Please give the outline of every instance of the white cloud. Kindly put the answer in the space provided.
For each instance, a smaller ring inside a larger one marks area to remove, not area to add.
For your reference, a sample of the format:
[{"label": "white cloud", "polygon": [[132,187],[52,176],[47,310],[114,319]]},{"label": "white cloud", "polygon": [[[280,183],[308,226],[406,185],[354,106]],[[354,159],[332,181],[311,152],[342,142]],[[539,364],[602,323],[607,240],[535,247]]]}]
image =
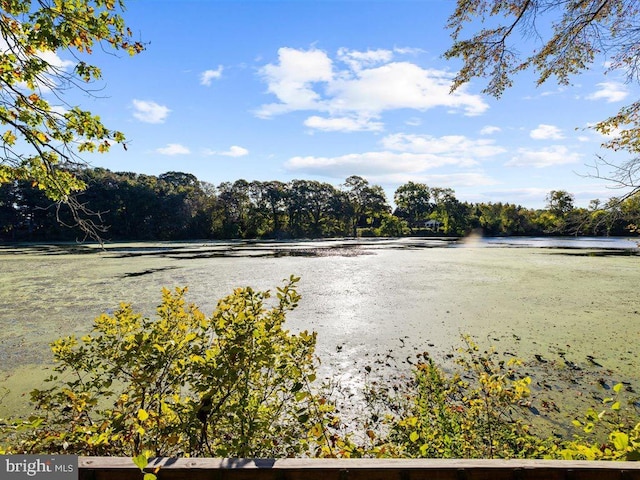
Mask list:
[{"label": "white cloud", "polygon": [[176,155],[183,155],[190,154],[190,150],[186,147],[180,144],[171,143],[163,147],[156,149],[156,152],[163,155],[167,155],[171,156]]},{"label": "white cloud", "polygon": [[429,174],[399,173],[380,175],[367,175],[367,179],[372,183],[385,184],[402,184],[410,181],[424,183],[430,186],[451,187],[451,188],[495,185],[499,183],[496,179],[492,178],[481,172],[471,172],[467,173],[437,174]]},{"label": "white cloud", "polygon": [[502,130],[500,127],[491,125],[487,125],[480,130],[480,134],[483,135],[491,135],[495,133],[501,132]]},{"label": "white cloud", "polygon": [[450,94],[451,76],[448,72],[431,69],[425,69],[408,62],[393,62],[374,68],[362,69],[354,78],[337,78],[326,87],[330,111],[347,111],[377,114],[387,110],[404,109],[426,110],[438,107],[446,107],[458,111],[462,111],[467,115],[479,115],[489,107],[480,96],[467,94],[463,88]]},{"label": "white cloud", "polygon": [[596,85],[600,88],[585,98],[591,100],[598,100],[603,99],[610,103],[621,101],[625,99],[629,94],[629,93],[625,85],[618,82],[603,82]]},{"label": "white cloud", "polygon": [[552,166],[569,164],[578,162],[583,155],[575,152],[570,152],[567,147],[559,145],[556,145],[538,150],[534,150],[523,148],[518,149],[517,155],[505,164],[506,166],[543,168]]},{"label": "white cloud", "polygon": [[396,173],[418,173],[427,170],[448,165],[464,164],[468,166],[475,163],[466,159],[461,160],[455,157],[426,154],[419,154],[406,152],[402,153],[385,151],[357,153],[333,157],[300,156],[289,159],[284,165],[288,170],[299,171],[309,174],[318,174],[340,178],[356,173],[362,175],[386,175]]},{"label": "white cloud", "polygon": [[383,123],[374,121],[368,118],[346,117],[337,117],[329,118],[317,116],[311,116],[305,120],[304,125],[311,128],[323,131],[339,131],[343,132],[366,131],[381,131],[383,128]]},{"label": "white cloud", "polygon": [[[62,59],[55,51],[47,50],[36,50],[34,56],[47,63],[48,65],[40,75],[34,81],[36,88],[40,94],[45,93],[49,93],[59,85],[59,73],[68,71],[77,64],[75,61]],[[6,55],[12,55],[17,51],[22,49],[17,47],[13,39],[8,40],[4,36],[0,36],[0,52]],[[26,90],[31,90],[24,81],[17,85]]]},{"label": "white cloud", "polygon": [[133,102],[134,111],[133,116],[137,119],[143,122],[156,124],[164,122],[170,111],[166,106],[160,105],[152,101],[146,101],[134,99]]},{"label": "white cloud", "polygon": [[389,62],[393,57],[393,51],[381,49],[375,50],[369,50],[365,52],[350,50],[341,47],[336,54],[339,60],[345,63],[354,71],[358,71],[363,68]]},{"label": "white cloud", "polygon": [[220,64],[216,70],[212,70],[210,69],[203,72],[200,77],[200,84],[206,86],[211,86],[212,80],[221,78],[223,70],[223,66]]},{"label": "white cloud", "polygon": [[385,148],[398,151],[406,151],[416,153],[425,153],[450,156],[460,156],[469,158],[478,157],[490,157],[505,152],[505,149],[496,145],[493,140],[486,139],[472,140],[460,135],[453,135],[438,137],[433,137],[429,135],[397,134],[393,134],[384,138],[381,143]]},{"label": "white cloud", "polygon": [[50,110],[54,113],[58,115],[63,116],[69,112],[69,111],[65,106],[59,105],[51,105]]},{"label": "white cloud", "polygon": [[73,61],[69,60],[64,60],[60,57],[53,51],[38,51],[36,55],[40,58],[45,61],[54,68],[64,70],[66,71],[77,64]]},{"label": "white cloud", "polygon": [[[503,153],[504,149],[493,144],[492,140],[473,140],[460,136],[433,137],[425,135],[394,134],[386,137],[381,141],[382,149],[378,151],[355,153],[332,157],[302,156],[293,157],[285,163],[285,167],[289,170],[340,178],[353,174],[365,175],[371,177],[384,176],[385,182],[410,176],[415,179],[427,171],[446,166],[461,168],[469,168],[478,165],[477,158],[484,158]],[[452,175],[462,175],[455,171]]]},{"label": "white cloud", "polygon": [[[464,86],[450,94],[452,74],[444,70],[425,69],[411,62],[391,62],[393,52],[386,50],[360,52],[344,49],[338,50],[338,58],[347,64],[347,68],[336,69],[334,63],[327,53],[316,49],[300,50],[285,47],[278,50],[278,64],[268,64],[259,71],[268,86],[268,92],[274,94],[278,102],[262,105],[255,115],[264,118],[295,111],[310,110],[326,113],[333,118],[378,118],[384,111],[402,109],[426,110],[438,107],[444,107],[453,112],[461,112],[467,115],[479,115],[489,108],[481,96],[467,93]],[[324,122],[316,122],[324,129],[328,123],[326,118]]]},{"label": "white cloud", "polygon": [[233,157],[240,157],[245,156],[249,154],[249,151],[245,148],[238,146],[233,145],[229,149],[229,150],[222,152],[219,153],[219,155]]},{"label": "white cloud", "polygon": [[558,95],[564,93],[566,89],[562,86],[558,86],[555,90],[550,90],[541,92],[539,96],[543,97]]},{"label": "white cloud", "polygon": [[218,156],[236,157],[240,157],[245,156],[249,154],[249,150],[245,148],[239,146],[233,145],[228,150],[224,151],[216,151],[209,149],[203,151],[203,154],[209,156],[220,155]]},{"label": "white cloud", "polygon": [[426,51],[420,48],[406,47],[396,47],[393,51],[398,54],[405,55],[418,55],[424,53]]},{"label": "white cloud", "polygon": [[316,82],[328,82],[332,80],[333,74],[332,60],[322,51],[313,49],[305,51],[284,47],[278,50],[279,61],[277,65],[269,64],[261,69],[260,73],[268,84],[268,91],[276,96],[281,103],[262,106],[261,110],[257,113],[260,118],[296,110],[313,109],[320,108],[321,100],[320,95],[313,90],[312,84]]},{"label": "white cloud", "polygon": [[557,140],[565,138],[561,130],[557,127],[553,125],[544,124],[540,124],[537,128],[533,129],[530,133],[530,137],[534,139],[543,140],[550,139]]}]

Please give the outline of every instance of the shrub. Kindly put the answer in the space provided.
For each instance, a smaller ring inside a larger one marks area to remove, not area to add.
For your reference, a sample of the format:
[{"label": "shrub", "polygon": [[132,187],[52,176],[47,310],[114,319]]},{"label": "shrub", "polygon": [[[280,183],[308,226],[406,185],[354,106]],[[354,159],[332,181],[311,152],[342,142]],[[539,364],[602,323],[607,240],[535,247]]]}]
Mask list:
[{"label": "shrub", "polygon": [[317,363],[315,353],[316,334],[305,331],[295,335],[284,329],[285,313],[295,308],[300,297],[294,288],[299,279],[292,276],[284,286],[277,289],[275,306],[265,305],[271,294],[241,287],[219,302],[211,317],[206,317],[195,305],[187,305],[184,298],[187,289],[163,290],[157,318],[151,319],[134,312],[131,305],[124,304],[112,315],[103,314],[95,320],[92,333],[79,339],[72,335],[52,343],[56,374],[49,377],[50,388],[33,391],[31,395],[40,416],[29,432],[11,451],[136,456],[143,452],[159,456],[281,457],[308,454],[317,439],[323,442],[324,426],[322,416],[331,408],[311,391]]},{"label": "shrub", "polygon": [[447,374],[427,356],[417,366],[414,373],[414,381],[407,394],[409,405],[406,409],[398,409],[404,414],[392,421],[389,442],[394,447],[381,450],[390,451],[396,456],[442,458],[497,458],[530,457],[537,455],[537,449],[543,441],[533,436],[521,413],[529,392],[530,378],[517,376],[514,363],[495,362],[492,352],[480,353],[477,347],[469,337],[465,337],[466,347],[457,359],[462,368],[462,373]]}]

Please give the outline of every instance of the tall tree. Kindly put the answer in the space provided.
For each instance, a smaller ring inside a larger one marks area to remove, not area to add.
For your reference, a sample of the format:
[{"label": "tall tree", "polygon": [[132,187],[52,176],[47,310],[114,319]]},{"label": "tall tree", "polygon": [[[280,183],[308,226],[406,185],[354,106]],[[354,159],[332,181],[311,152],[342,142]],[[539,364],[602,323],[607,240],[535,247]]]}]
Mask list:
[{"label": "tall tree", "polygon": [[407,220],[409,227],[413,233],[413,227],[418,226],[421,221],[425,220],[432,209],[432,205],[430,202],[430,191],[428,186],[422,183],[415,183],[410,181],[397,188],[394,194],[394,201],[398,208],[395,215]]},{"label": "tall tree", "polygon": [[[445,54],[446,58],[459,58],[464,62],[453,83],[454,90],[477,76],[488,79],[484,92],[499,98],[513,82],[514,75],[525,69],[535,69],[538,86],[553,77],[560,85],[570,85],[572,76],[593,67],[594,61],[607,66],[608,71],[623,71],[629,82],[638,82],[640,78],[640,8],[637,1],[631,0],[457,0],[457,6],[446,25],[451,31],[453,44]],[[613,115],[595,124],[593,129],[614,137],[603,145],[614,150],[626,150],[631,158],[620,164],[613,164],[599,157],[596,167],[603,163],[611,169],[601,176],[628,188],[628,197],[640,189],[640,100],[636,100]],[[522,52],[528,42],[517,42],[527,38],[532,49]],[[473,29],[478,25],[482,27],[467,35],[466,27]]]},{"label": "tall tree", "polygon": [[547,209],[552,213],[559,216],[565,215],[574,209],[574,196],[571,194],[563,190],[552,190],[546,195]]},{"label": "tall tree", "polygon": [[367,180],[359,176],[354,175],[347,178],[344,185],[351,208],[351,233],[354,237],[357,236],[357,226],[370,226],[373,219],[380,219],[384,213],[389,213],[390,209],[387,203],[384,191],[379,185],[370,185]]},{"label": "tall tree", "polygon": [[[76,222],[91,234],[96,234],[93,224],[80,214],[83,206],[71,194],[86,187],[74,174],[72,168],[82,163],[80,153],[90,151],[106,152],[114,142],[124,144],[125,138],[121,132],[108,129],[96,115],[64,100],[67,88],[84,89],[86,85],[100,78],[101,70],[87,61],[94,48],[123,50],[133,55],[143,50],[143,45],[133,39],[120,14],[125,5],[118,0],[12,0],[0,2],[0,123],[6,130],[0,132],[3,155],[0,161],[0,184],[17,180],[29,181],[44,191],[50,199],[70,206]],[[74,61],[62,60],[57,54],[67,52]]]},{"label": "tall tree", "polygon": [[257,229],[260,234],[266,234],[273,237],[278,237],[282,235],[283,219],[287,193],[285,183],[277,181],[254,181],[250,183],[250,194],[254,209],[253,214],[260,225]]},{"label": "tall tree", "polygon": [[223,211],[223,223],[221,235],[225,238],[252,238],[253,234],[248,227],[249,225],[249,216],[251,209],[251,200],[249,195],[250,187],[250,183],[243,179],[238,179],[234,183],[226,182],[221,183],[218,187],[218,198],[219,204]]},{"label": "tall tree", "polygon": [[466,220],[468,216],[467,208],[455,196],[454,190],[450,188],[441,188],[435,187],[431,189],[431,194],[435,205],[434,212],[436,219],[442,222],[443,226],[443,230],[445,234],[463,234],[466,228]]}]

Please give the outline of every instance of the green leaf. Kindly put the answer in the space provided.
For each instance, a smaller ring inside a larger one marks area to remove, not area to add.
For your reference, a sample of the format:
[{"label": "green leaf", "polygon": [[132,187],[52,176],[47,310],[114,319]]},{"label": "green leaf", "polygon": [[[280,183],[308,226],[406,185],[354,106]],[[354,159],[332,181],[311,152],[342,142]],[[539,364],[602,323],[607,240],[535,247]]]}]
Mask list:
[{"label": "green leaf", "polygon": [[622,389],[623,388],[623,384],[621,383],[619,383],[613,386],[613,390],[615,393],[619,393]]},{"label": "green leaf", "polygon": [[629,444],[629,439],[628,435],[622,432],[614,432],[610,434],[610,438],[616,450],[621,451],[626,451]]},{"label": "green leaf", "polygon": [[620,410],[621,406],[620,402],[618,401],[616,401],[616,402],[612,404],[611,409],[615,411],[616,411]]},{"label": "green leaf", "polygon": [[415,443],[419,438],[419,434],[417,432],[413,431],[410,435],[409,437],[410,441]]},{"label": "green leaf", "polygon": [[146,467],[148,462],[147,458],[145,454],[141,454],[137,456],[132,458],[133,463],[141,470],[142,470]]},{"label": "green leaf", "polygon": [[157,476],[155,474],[151,473],[145,473],[143,477],[143,480],[156,480],[157,478]]}]

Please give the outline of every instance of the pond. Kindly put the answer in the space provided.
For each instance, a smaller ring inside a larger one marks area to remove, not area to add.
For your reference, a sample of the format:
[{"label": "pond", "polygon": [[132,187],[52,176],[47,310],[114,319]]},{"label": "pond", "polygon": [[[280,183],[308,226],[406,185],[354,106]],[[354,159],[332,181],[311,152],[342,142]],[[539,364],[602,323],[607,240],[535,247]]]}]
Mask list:
[{"label": "pond", "polygon": [[[409,372],[416,354],[425,351],[443,361],[461,345],[460,334],[469,333],[483,346],[494,346],[503,354],[557,364],[580,365],[584,382],[597,383],[604,377],[636,384],[640,378],[636,363],[640,353],[640,304],[636,290],[640,279],[640,258],[636,242],[629,239],[478,238],[461,241],[425,238],[258,242],[260,241],[108,244],[103,251],[94,245],[0,245],[0,305],[0,370],[5,386],[11,388],[0,405],[0,416],[26,409],[25,393],[39,385],[50,358],[47,343],[63,335],[88,333],[94,317],[127,301],[150,316],[159,302],[161,287],[189,286],[188,299],[210,314],[218,300],[240,285],[272,290],[292,274],[302,277],[298,288],[303,297],[298,308],[287,317],[290,331],[317,330],[322,376],[336,380],[347,389],[361,386],[366,369],[383,377]],[[573,369],[565,369],[564,376],[575,377]],[[526,365],[535,370],[535,360]],[[594,373],[585,376],[591,366]]]}]

